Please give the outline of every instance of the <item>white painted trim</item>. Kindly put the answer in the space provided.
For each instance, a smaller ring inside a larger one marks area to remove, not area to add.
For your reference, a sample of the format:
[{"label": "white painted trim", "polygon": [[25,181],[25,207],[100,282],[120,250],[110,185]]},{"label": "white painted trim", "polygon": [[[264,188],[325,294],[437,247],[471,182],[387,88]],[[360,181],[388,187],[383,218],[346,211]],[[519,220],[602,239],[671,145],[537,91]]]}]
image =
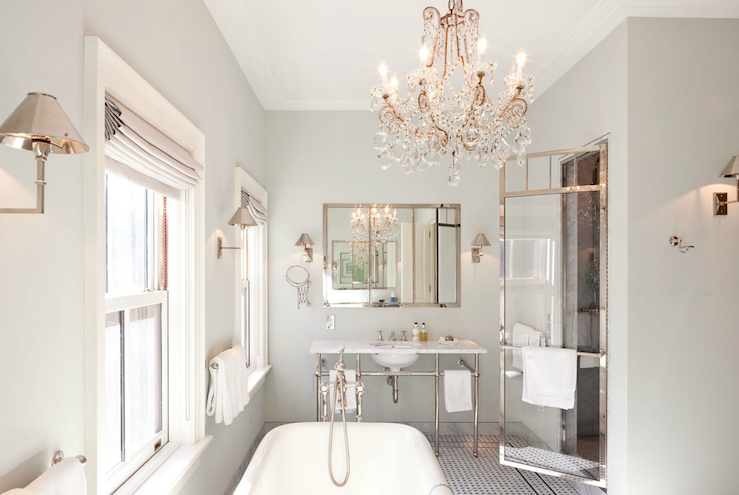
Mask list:
[{"label": "white painted trim", "polygon": [[141,469],[135,473],[114,495],[161,495],[178,493],[200,464],[200,457],[213,438],[212,436],[208,436],[193,445],[185,446],[171,442],[164,447]]},{"label": "white painted trim", "polygon": [[[259,287],[252,286],[252,292],[258,291],[261,304],[256,325],[252,325],[252,336],[256,330],[260,336],[257,340],[253,339],[258,358],[251,361],[252,373],[269,366],[268,351],[268,302],[269,298],[268,283],[268,248],[269,244],[268,235],[269,221],[266,226],[261,227],[261,241],[262,273],[258,280],[261,283]],[[234,191],[235,208],[241,207],[241,190],[246,190],[249,194],[268,209],[268,192],[242,168],[236,166],[235,170]],[[234,342],[241,342],[241,292],[242,286],[240,274],[242,273],[241,256],[239,256],[234,271],[235,284],[234,288],[235,300],[235,316]],[[237,239],[240,239],[240,226],[233,227]]]},{"label": "white painted trim", "polygon": [[[622,22],[629,17],[704,18],[739,18],[739,6],[721,6],[711,5],[704,0],[683,0],[680,5],[633,5],[617,0],[600,0],[575,28],[565,37],[552,54],[543,61],[533,73],[536,78],[535,96],[541,95]],[[256,29],[256,23],[248,9],[245,0],[204,0],[240,66],[264,109],[270,111],[369,110],[369,94],[366,99],[338,100],[331,99],[323,100],[291,99],[286,97],[276,76]]]},{"label": "white painted trim", "polygon": [[[85,277],[85,452],[87,459],[88,495],[103,495],[105,479],[98,462],[104,435],[104,340],[101,333],[104,328],[105,302],[105,217],[104,95],[108,92],[140,116],[190,152],[195,160],[205,166],[205,135],[168,101],[97,37],[87,36],[85,40],[84,97],[84,136],[92,151],[84,155]],[[176,332],[170,332],[170,390],[185,392],[170,394],[170,442],[184,446],[205,445],[205,375],[201,364],[205,362],[204,341],[205,315],[205,247],[204,208],[206,171],[197,187],[183,192],[181,204],[188,209],[189,224],[180,226],[193,234],[194,241],[185,247],[188,264],[186,271],[194,276],[184,284],[187,289],[178,304],[191,310],[182,326],[187,328],[187,334],[178,336]]]}]

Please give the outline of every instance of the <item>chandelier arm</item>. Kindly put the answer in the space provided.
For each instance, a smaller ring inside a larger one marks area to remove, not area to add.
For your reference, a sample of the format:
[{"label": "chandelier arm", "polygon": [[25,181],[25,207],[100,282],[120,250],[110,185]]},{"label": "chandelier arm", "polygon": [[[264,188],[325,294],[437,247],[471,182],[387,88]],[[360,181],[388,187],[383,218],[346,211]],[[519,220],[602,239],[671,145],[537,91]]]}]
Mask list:
[{"label": "chandelier arm", "polygon": [[466,62],[465,58],[466,54],[464,55],[460,54],[460,47],[459,24],[459,18],[455,13],[454,18],[454,27],[456,35],[455,34],[456,42],[456,50],[458,59],[461,59],[463,70],[466,66]]},{"label": "chandelier arm", "polygon": [[[436,20],[435,33],[431,55],[430,59],[426,66],[428,68],[432,67],[435,61],[436,53],[437,48],[438,50],[438,43],[440,28],[440,21],[441,15],[439,10],[432,6],[428,6],[424,11],[424,24],[428,24],[432,18]],[[426,13],[429,11],[430,15]]]}]

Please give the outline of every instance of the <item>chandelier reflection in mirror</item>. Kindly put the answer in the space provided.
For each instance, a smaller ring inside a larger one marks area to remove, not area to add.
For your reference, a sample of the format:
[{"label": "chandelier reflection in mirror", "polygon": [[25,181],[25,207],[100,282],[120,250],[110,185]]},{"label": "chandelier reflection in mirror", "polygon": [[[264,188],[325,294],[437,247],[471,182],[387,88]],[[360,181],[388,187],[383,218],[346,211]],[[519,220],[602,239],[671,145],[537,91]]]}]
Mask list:
[{"label": "chandelier reflection in mirror", "polygon": [[[421,40],[420,59],[424,66],[407,73],[407,98],[401,99],[397,77],[389,72],[384,62],[378,67],[383,83],[371,88],[371,109],[379,108],[380,131],[375,135],[374,145],[378,153],[378,166],[385,170],[395,162],[401,163],[403,171],[408,174],[441,164],[441,155],[451,154],[448,183],[456,187],[460,181],[460,163],[463,156],[477,161],[482,168],[490,162],[498,170],[511,155],[516,155],[518,164],[523,165],[526,159],[525,150],[532,140],[526,117],[528,105],[532,100],[534,77],[522,73],[527,56],[520,50],[504,82],[509,88],[499,93],[497,104],[490,99],[485,83],[492,84],[497,63],[484,60],[487,42],[478,32],[479,13],[475,10],[464,10],[462,0],[449,0],[449,12],[443,17],[433,5],[423,10],[424,30]],[[462,89],[457,90],[453,82]]]},{"label": "chandelier reflection in mirror", "polygon": [[372,242],[386,242],[396,240],[398,233],[398,219],[396,210],[390,210],[389,206],[385,206],[384,208],[375,206],[368,210],[358,209],[352,213],[351,223],[352,229],[352,235],[355,241],[366,242],[370,240],[370,230],[372,233]]}]

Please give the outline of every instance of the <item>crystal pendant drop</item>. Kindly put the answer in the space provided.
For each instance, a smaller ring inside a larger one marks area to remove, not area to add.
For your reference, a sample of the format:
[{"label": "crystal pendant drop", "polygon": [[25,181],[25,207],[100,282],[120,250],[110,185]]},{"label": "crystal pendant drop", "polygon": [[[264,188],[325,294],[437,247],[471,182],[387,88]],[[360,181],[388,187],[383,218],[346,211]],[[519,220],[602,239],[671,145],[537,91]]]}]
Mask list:
[{"label": "crystal pendant drop", "polygon": [[374,140],[374,147],[379,153],[383,152],[389,148],[390,144],[389,139],[387,133],[381,131],[376,134]]},{"label": "crystal pendant drop", "polygon": [[501,161],[498,157],[493,157],[492,161],[492,165],[496,170],[500,170],[503,167],[504,163],[505,162]]},{"label": "crystal pendant drop", "polygon": [[450,170],[449,174],[448,183],[450,186],[454,187],[458,186],[460,182],[459,165],[457,154],[455,153],[452,158],[452,163],[450,166]]},{"label": "crystal pendant drop", "polygon": [[517,163],[519,167],[523,167],[526,164],[527,160],[525,150],[522,150],[517,156]]},{"label": "crystal pendant drop", "polygon": [[390,153],[387,149],[378,154],[377,165],[383,170],[387,170],[391,166],[394,161]]}]

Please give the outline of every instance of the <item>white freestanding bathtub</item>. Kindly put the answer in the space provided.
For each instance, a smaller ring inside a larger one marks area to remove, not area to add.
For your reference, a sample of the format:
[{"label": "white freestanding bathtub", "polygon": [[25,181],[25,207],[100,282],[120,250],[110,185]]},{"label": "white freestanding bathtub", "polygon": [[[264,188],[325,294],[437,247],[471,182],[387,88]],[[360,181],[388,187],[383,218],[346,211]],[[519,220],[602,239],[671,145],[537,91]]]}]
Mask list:
[{"label": "white freestanding bathtub", "polygon": [[[409,426],[389,423],[347,423],[348,430],[351,472],[347,483],[342,489],[333,485],[328,474],[328,446],[329,422],[287,424],[270,431],[260,443],[234,495],[309,495],[317,494],[376,495],[452,495],[451,489],[438,485],[447,483],[429,443],[421,432]],[[344,479],[345,469],[344,437],[341,421],[337,421],[334,426],[333,453],[334,478],[339,482]]]}]

